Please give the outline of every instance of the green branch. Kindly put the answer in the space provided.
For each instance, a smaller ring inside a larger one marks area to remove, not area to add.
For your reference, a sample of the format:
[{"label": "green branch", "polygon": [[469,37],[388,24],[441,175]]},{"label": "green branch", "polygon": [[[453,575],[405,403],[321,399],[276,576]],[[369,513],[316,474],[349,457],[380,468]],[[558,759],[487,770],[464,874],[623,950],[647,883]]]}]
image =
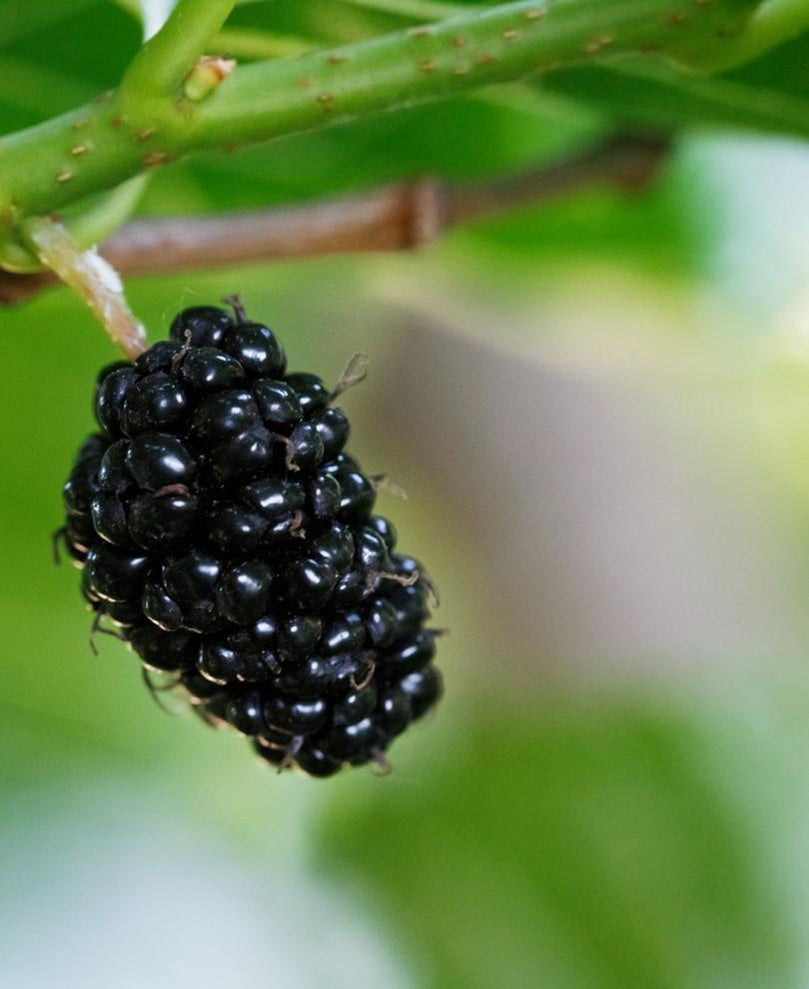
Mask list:
[{"label": "green branch", "polygon": [[678,58],[691,58],[716,47],[718,37],[737,32],[756,5],[756,0],[734,0],[694,6],[685,21],[672,12],[671,0],[629,0],[617,2],[571,0],[552,4],[523,1],[476,11],[432,26],[378,38],[325,53],[314,52],[295,59],[249,65],[241,69],[202,107],[187,137],[188,147],[201,150],[215,143],[251,141],[359,118],[365,115],[447,97],[493,83],[517,79],[610,55],[652,48]]},{"label": "green branch", "polygon": [[474,89],[628,52],[655,51],[677,61],[705,58],[739,34],[758,5],[758,0],[690,0],[689,6],[670,0],[526,0],[473,10],[447,21],[331,50],[240,67],[200,103],[185,98],[181,82],[226,18],[233,0],[182,0],[164,27],[138,54],[119,89],[78,110],[0,141],[0,264],[14,271],[22,265],[19,246],[11,250],[21,218],[53,212],[90,194],[113,187],[136,174],[194,152],[264,140],[429,101],[447,98]]},{"label": "green branch", "polygon": [[207,43],[222,26],[235,4],[235,0],[180,0],[163,26],[143,47],[132,62],[121,83],[120,94],[122,102],[142,103],[150,98],[172,95],[203,53]]}]

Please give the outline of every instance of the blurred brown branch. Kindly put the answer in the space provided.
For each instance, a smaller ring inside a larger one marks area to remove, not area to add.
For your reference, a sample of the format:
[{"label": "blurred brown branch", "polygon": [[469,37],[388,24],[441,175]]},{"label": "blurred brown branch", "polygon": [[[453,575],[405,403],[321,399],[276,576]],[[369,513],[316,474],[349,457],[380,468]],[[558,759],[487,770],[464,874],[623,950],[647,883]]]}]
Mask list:
[{"label": "blurred brown branch", "polygon": [[[457,224],[531,204],[549,203],[592,183],[604,182],[628,191],[642,190],[652,181],[669,144],[665,139],[616,135],[578,156],[517,175],[480,184],[456,185],[432,178],[387,186],[352,198],[251,212],[219,214],[208,217],[163,217],[134,220],[124,225],[101,246],[101,254],[123,275],[152,275],[256,262],[346,253],[408,250],[429,244]],[[0,271],[0,304],[14,304],[58,282],[50,271],[25,276]]]}]

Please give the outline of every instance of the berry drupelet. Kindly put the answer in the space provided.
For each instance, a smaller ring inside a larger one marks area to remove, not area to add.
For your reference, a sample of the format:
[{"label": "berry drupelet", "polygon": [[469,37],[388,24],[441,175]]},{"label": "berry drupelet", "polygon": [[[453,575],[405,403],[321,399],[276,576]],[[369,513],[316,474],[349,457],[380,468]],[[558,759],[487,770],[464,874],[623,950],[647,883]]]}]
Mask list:
[{"label": "berry drupelet", "polygon": [[188,308],[174,319],[168,341],[158,342],[134,361],[115,363],[100,372],[94,408],[101,430],[83,443],[64,489],[66,546],[82,572],[82,592],[99,621],[106,617],[139,656],[146,670],[168,674],[207,723],[229,726],[249,737],[258,755],[278,769],[296,765],[311,776],[330,776],[346,765],[381,762],[391,741],[435,704],[441,692],[441,678],[433,663],[435,633],[426,628],[429,582],[416,560],[396,552],[396,531],[390,521],[373,513],[376,488],[345,449],[350,424],[318,376],[286,372],[285,351],[269,327],[248,321],[238,304],[234,317],[215,307]]}]

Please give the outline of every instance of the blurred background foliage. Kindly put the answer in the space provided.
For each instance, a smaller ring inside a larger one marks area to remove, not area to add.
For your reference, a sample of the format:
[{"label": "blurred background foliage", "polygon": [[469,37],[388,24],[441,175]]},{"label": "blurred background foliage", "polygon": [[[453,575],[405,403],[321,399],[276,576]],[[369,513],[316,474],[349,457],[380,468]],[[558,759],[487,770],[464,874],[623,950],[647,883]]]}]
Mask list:
[{"label": "blurred background foliage", "polygon": [[[418,255],[329,259],[130,282],[130,303],[159,339],[177,308],[240,290],[252,312],[279,329],[293,364],[335,380],[353,351],[373,354],[372,379],[346,399],[360,461],[406,486],[408,502],[383,501],[409,550],[426,560],[445,598],[436,620],[452,632],[440,645],[448,695],[433,720],[395,745],[391,778],[359,770],[327,783],[271,774],[254,764],[242,740],[160,712],[142,687],[134,659],[113,639],[92,656],[75,573],[50,566],[49,532],[60,523],[60,489],[79,439],[92,428],[90,398],[96,369],[117,356],[79,302],[60,289],[3,313],[2,552],[0,738],[0,984],[11,986],[141,987],[145,985],[367,986],[784,989],[809,985],[809,773],[807,766],[809,527],[809,161],[809,71],[804,37],[717,79],[677,76],[662,63],[634,59],[567,71],[538,84],[510,86],[229,156],[208,155],[154,176],[142,212],[197,212],[322,198],[425,172],[463,180],[518,170],[578,150],[619,124],[681,132],[658,184],[640,198],[593,187],[567,202],[474,224]],[[114,84],[141,35],[129,5],[87,0],[9,0],[0,7],[0,126],[4,133],[46,118]],[[239,5],[225,37],[241,59],[367,36],[410,22],[373,3],[281,0]]]}]

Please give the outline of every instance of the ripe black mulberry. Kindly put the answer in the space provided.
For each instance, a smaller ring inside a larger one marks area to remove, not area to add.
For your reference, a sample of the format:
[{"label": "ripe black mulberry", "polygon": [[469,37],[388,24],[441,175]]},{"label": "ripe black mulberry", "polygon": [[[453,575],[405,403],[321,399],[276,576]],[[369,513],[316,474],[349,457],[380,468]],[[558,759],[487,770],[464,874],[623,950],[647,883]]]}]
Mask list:
[{"label": "ripe black mulberry", "polygon": [[380,762],[393,739],[434,706],[441,692],[441,677],[433,663],[436,633],[425,626],[431,585],[420,563],[397,551],[394,524],[374,512],[376,485],[345,450],[350,423],[318,376],[286,372],[285,350],[269,327],[248,320],[238,304],[234,316],[213,306],[188,309],[176,316],[167,341],[158,342],[131,363],[119,362],[101,370],[95,392],[95,414],[101,430],[83,443],[64,489],[64,541],[82,573],[81,589],[99,627],[103,619],[138,654],[147,673],[164,673],[208,724],[229,725],[250,738],[260,757],[280,769],[295,765],[314,777],[330,776],[344,766]]}]

